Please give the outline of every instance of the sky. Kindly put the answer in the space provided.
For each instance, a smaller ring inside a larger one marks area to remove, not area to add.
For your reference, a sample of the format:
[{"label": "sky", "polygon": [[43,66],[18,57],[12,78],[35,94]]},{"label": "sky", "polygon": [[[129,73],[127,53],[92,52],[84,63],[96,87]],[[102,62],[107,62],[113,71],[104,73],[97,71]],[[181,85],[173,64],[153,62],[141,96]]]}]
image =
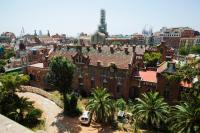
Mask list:
[{"label": "sky", "polygon": [[199,15],[200,11],[200,0],[0,0],[0,33],[7,31],[13,32],[17,35],[19,35],[23,26],[26,33],[34,34],[34,30],[41,30],[43,34],[47,34],[47,30],[49,30],[51,35],[56,33],[60,34],[63,33],[69,36],[76,36],[82,32],[90,34],[94,33],[97,30],[100,19],[100,9],[106,9],[106,15],[107,29],[110,34],[124,34],[129,35],[135,33],[141,33],[145,26],[147,27],[152,27],[154,31],[158,31],[162,27],[173,27],[188,26],[196,30],[200,30],[200,19]]}]

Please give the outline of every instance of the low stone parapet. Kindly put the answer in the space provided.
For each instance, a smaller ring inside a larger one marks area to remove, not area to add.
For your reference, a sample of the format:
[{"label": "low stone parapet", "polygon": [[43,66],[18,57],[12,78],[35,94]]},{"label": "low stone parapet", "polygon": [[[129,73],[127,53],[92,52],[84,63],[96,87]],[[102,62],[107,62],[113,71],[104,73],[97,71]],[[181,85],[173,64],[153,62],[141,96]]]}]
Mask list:
[{"label": "low stone parapet", "polygon": [[34,133],[34,132],[25,127],[14,121],[0,114],[0,133]]},{"label": "low stone parapet", "polygon": [[30,86],[21,86],[19,89],[20,92],[29,92],[33,93],[38,94],[52,101],[60,107],[63,108],[63,102],[59,99],[54,97],[53,95],[46,91],[36,87]]}]

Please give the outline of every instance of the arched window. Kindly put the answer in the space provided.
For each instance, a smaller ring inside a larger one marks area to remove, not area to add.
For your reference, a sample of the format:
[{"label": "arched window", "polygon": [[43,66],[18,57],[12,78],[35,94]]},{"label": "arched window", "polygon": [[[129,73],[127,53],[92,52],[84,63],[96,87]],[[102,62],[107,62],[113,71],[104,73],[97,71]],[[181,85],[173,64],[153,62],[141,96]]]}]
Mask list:
[{"label": "arched window", "polygon": [[95,80],[93,76],[91,79],[91,88],[95,88],[96,87],[95,82]]},{"label": "arched window", "polygon": [[83,64],[84,62],[83,61],[83,57],[82,56],[79,56],[75,59],[75,63],[79,64]]},{"label": "arched window", "polygon": [[122,89],[121,91],[122,86],[121,82],[118,82],[117,85],[116,91],[118,94],[121,93]]},{"label": "arched window", "polygon": [[103,88],[107,88],[107,84],[108,82],[105,78],[103,81]]}]

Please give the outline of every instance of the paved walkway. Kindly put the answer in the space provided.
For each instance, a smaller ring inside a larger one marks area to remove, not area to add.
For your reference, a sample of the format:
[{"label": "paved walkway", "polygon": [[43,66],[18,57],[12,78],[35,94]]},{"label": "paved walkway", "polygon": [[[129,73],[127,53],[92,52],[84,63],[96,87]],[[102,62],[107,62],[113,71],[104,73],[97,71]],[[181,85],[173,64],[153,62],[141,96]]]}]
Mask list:
[{"label": "paved walkway", "polygon": [[48,99],[41,96],[40,95],[28,92],[24,92],[26,93],[18,93],[19,96],[27,97],[28,98],[32,101],[35,101],[35,106],[43,111],[43,116],[45,117],[46,121],[45,125],[46,127],[46,132],[49,133],[58,133],[60,129],[58,129],[58,127],[61,128],[67,132],[65,127],[64,126],[64,125],[57,121],[57,117],[58,117],[61,112],[62,114],[62,109],[59,107],[53,102]]}]

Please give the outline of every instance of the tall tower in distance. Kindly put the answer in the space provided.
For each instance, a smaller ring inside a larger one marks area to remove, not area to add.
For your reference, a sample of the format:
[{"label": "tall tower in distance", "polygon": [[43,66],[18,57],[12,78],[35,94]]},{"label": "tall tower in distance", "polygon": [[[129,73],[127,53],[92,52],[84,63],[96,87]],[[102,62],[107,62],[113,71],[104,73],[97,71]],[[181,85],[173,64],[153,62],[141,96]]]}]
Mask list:
[{"label": "tall tower in distance", "polygon": [[105,34],[106,35],[108,35],[107,30],[107,25],[105,20],[106,18],[106,13],[104,9],[101,9],[100,14],[100,25],[98,27],[98,31]]}]

